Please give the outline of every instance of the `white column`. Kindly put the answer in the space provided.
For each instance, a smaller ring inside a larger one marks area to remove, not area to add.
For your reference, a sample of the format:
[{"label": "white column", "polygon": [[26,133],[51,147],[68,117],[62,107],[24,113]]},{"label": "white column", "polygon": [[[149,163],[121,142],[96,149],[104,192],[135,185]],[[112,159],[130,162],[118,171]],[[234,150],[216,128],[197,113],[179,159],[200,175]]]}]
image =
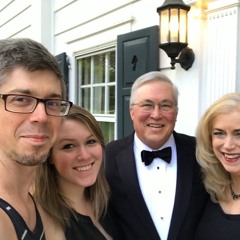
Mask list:
[{"label": "white column", "polygon": [[32,5],[31,14],[32,14],[31,19],[31,26],[32,36],[29,36],[36,40],[40,42],[46,47],[53,53],[54,49],[53,48],[53,25],[52,0],[33,0],[31,1]]},{"label": "white column", "polygon": [[238,55],[239,15],[239,2],[235,0],[235,1],[228,0],[228,1],[222,0],[210,3],[207,12],[207,19],[206,42],[205,47],[203,50],[203,69],[202,78],[200,81],[200,85],[199,106],[200,104],[199,113],[200,117],[205,112],[206,108],[217,99],[226,93],[237,91],[237,83],[240,79],[237,79],[238,71],[238,60],[237,56]]}]

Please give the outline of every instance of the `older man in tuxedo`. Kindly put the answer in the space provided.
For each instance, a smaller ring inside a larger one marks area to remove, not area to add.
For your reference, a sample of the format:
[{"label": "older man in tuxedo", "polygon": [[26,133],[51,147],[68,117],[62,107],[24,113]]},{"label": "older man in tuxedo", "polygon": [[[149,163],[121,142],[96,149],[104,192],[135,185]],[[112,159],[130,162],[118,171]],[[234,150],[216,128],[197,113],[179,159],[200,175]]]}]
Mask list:
[{"label": "older man in tuxedo", "polygon": [[106,146],[105,167],[107,177],[111,190],[111,198],[109,206],[109,212],[113,216],[118,228],[117,238],[123,240],[192,240],[195,229],[200,217],[208,196],[202,183],[200,170],[195,157],[195,138],[190,136],[178,133],[174,129],[178,111],[178,90],[168,77],[159,72],[149,72],[139,77],[132,86],[130,102],[130,113],[134,128],[134,132],[130,135],[122,139],[117,140],[110,143]]}]

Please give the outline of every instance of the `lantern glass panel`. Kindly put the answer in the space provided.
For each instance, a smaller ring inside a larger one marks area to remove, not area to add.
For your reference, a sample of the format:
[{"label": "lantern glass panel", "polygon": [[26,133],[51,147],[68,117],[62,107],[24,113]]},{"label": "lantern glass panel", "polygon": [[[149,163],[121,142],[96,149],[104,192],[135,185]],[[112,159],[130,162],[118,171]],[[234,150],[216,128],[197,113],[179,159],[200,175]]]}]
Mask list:
[{"label": "lantern glass panel", "polygon": [[169,41],[169,10],[167,9],[161,12],[160,13],[160,42],[161,44],[166,43],[170,42]]},{"label": "lantern glass panel", "polygon": [[182,9],[180,9],[180,32],[179,30],[180,34],[180,42],[187,43],[187,11]]},{"label": "lantern glass panel", "polygon": [[179,38],[178,39],[179,35],[179,22],[178,9],[170,9],[170,42],[178,42]]}]

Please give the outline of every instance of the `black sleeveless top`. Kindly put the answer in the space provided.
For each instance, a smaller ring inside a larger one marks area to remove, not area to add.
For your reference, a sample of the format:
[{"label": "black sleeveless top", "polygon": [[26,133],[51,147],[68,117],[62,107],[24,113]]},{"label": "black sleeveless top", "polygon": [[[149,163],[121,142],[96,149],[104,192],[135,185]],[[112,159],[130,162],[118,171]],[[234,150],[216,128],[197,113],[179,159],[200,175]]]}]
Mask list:
[{"label": "black sleeveless top", "polygon": [[84,240],[106,240],[106,238],[104,236],[93,223],[90,217],[82,215],[74,211],[74,215],[71,216],[70,223],[66,230],[65,235],[67,240],[75,240],[79,239]]},{"label": "black sleeveless top", "polygon": [[8,203],[2,199],[0,197],[0,208],[4,210],[5,212],[10,218],[14,226],[17,236],[18,239],[27,240],[45,240],[45,236],[42,222],[41,218],[36,206],[35,202],[34,202],[36,214],[36,225],[34,231],[32,232],[28,227],[21,215]]},{"label": "black sleeveless top", "polygon": [[209,200],[203,213],[203,214],[196,231],[194,240],[239,240],[240,238],[240,214],[226,214],[223,210],[220,205]]}]

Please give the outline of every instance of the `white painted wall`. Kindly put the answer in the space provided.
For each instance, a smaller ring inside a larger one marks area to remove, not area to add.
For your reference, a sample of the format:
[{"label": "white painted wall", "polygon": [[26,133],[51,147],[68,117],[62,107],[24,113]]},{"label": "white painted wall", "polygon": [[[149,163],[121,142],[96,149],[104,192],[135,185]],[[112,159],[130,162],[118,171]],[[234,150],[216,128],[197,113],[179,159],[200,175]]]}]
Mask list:
[{"label": "white painted wall", "polygon": [[[163,0],[0,0],[0,38],[19,37],[30,37],[43,43],[55,55],[65,51],[69,57],[70,65],[70,100],[75,101],[76,96],[75,67],[75,59],[77,55],[116,45],[117,35],[126,33],[159,24],[159,19],[156,9],[163,4]],[[239,0],[213,0],[209,1],[197,0],[186,0],[185,3],[191,5],[191,9],[189,13],[189,32],[188,41],[195,54],[195,61],[191,69],[186,71],[177,64],[175,70],[170,70],[170,60],[163,51],[159,49],[161,71],[167,74],[178,87],[180,92],[179,105],[179,114],[176,126],[177,131],[193,135],[199,118],[208,106],[216,99],[225,93],[239,90],[240,85],[238,80],[239,74],[238,66],[239,60],[238,54],[239,50]]]}]

